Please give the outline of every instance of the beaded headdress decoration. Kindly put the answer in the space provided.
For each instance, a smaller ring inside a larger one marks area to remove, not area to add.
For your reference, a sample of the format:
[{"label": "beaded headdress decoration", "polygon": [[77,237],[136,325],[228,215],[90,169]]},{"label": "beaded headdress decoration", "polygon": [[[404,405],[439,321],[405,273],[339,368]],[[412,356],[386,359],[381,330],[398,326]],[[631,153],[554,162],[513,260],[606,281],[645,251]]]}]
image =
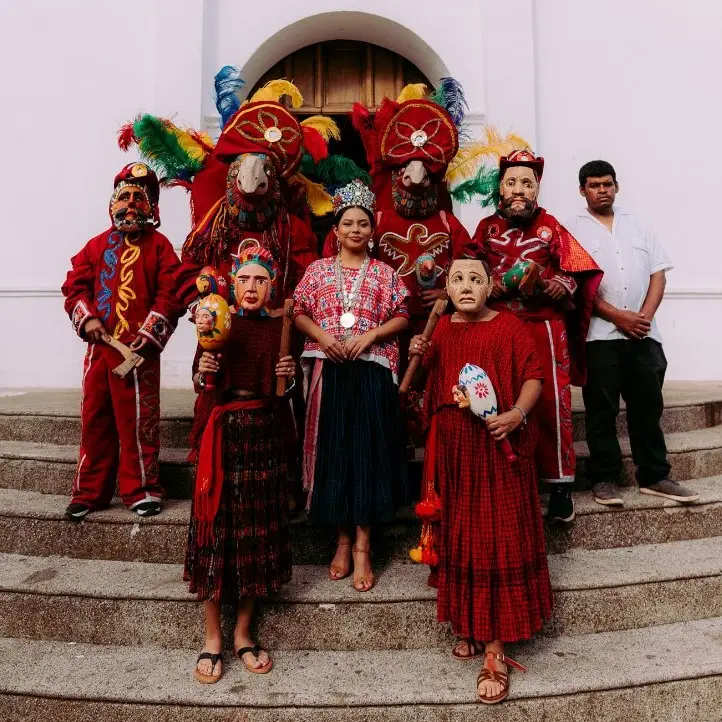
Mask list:
[{"label": "beaded headdress decoration", "polygon": [[357,179],[352,181],[348,184],[338,189],[332,200],[334,216],[347,208],[357,206],[363,208],[373,215],[375,214],[375,195],[361,180]]}]

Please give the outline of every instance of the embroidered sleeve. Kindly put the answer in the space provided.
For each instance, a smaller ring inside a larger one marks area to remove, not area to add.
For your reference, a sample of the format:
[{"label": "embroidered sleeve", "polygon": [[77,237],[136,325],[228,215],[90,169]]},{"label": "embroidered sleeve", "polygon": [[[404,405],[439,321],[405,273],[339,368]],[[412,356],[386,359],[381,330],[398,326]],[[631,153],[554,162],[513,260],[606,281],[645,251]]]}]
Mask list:
[{"label": "embroidered sleeve", "polygon": [[578,287],[576,280],[571,276],[565,274],[557,273],[550,279],[556,281],[563,286],[569,295],[573,295],[576,291]]},{"label": "embroidered sleeve", "polygon": [[138,334],[145,337],[151,341],[159,350],[163,350],[173,332],[174,327],[168,318],[152,310],[146,318],[143,324],[139,330]]},{"label": "embroidered sleeve", "polygon": [[301,315],[306,315],[313,319],[316,305],[318,288],[318,271],[317,264],[313,263],[308,268],[294,291],[294,308],[293,313],[295,318]]},{"label": "embroidered sleeve", "polygon": [[78,254],[71,259],[71,266],[61,290],[65,298],[64,307],[70,318],[75,332],[82,338],[85,323],[92,318],[99,318],[100,316],[94,302],[95,268],[89,251],[90,241]]},{"label": "embroidered sleeve", "polygon": [[390,293],[390,303],[389,301],[390,311],[389,318],[401,317],[408,318],[409,314],[408,304],[410,297],[410,293],[395,271],[391,276]]}]

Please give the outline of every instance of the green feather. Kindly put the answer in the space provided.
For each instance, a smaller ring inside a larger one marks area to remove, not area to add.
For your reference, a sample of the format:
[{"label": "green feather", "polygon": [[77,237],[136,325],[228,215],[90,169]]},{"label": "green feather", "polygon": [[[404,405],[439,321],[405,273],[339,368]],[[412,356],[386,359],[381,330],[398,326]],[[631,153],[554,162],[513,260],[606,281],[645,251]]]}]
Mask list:
[{"label": "green feather", "polygon": [[498,168],[489,168],[482,165],[475,175],[475,176],[461,183],[454,188],[450,192],[451,197],[456,201],[463,204],[475,201],[483,207],[490,206],[497,206],[499,199],[499,172]]},{"label": "green feather", "polygon": [[446,106],[446,98],[443,86],[440,84],[429,97],[429,100],[445,108]]},{"label": "green feather", "polygon": [[315,178],[326,186],[335,188],[346,185],[355,179],[359,179],[368,185],[372,182],[368,173],[360,168],[352,159],[340,154],[330,155],[316,164],[308,153],[304,153],[300,169],[303,174]]},{"label": "green feather", "polygon": [[138,146],[145,161],[166,180],[173,179],[183,179],[188,180],[203,168],[202,160],[192,158],[182,147],[176,135],[168,128],[163,120],[147,113],[134,122],[133,127],[134,134],[138,140]]}]

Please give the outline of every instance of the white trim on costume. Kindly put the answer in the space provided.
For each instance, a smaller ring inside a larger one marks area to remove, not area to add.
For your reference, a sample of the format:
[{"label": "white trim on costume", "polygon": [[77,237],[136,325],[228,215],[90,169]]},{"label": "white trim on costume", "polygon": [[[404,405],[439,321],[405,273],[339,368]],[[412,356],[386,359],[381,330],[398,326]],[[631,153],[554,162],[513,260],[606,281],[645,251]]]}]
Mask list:
[{"label": "white trim on costume", "polygon": [[550,345],[550,349],[552,360],[552,371],[555,399],[556,424],[557,446],[557,451],[559,475],[558,481],[564,480],[562,461],[561,436],[560,407],[559,391],[557,377],[556,362],[553,337],[550,322],[546,319],[544,322],[547,328]]},{"label": "white trim on costume", "polygon": [[146,472],[143,460],[143,455],[142,446],[140,438],[140,401],[139,386],[137,368],[133,368],[133,375],[135,392],[136,408],[135,430],[136,436],[137,447],[139,458],[139,463],[141,474],[142,487],[146,488]]}]

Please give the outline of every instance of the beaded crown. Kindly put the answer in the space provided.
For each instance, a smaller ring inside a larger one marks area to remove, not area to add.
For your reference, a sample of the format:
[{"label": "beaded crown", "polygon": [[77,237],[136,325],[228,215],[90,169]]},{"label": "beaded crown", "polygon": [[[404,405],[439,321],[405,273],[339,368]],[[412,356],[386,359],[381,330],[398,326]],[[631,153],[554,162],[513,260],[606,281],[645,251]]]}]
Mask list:
[{"label": "beaded crown", "polygon": [[345,186],[339,188],[333,198],[333,213],[336,214],[349,207],[358,206],[367,210],[373,215],[375,212],[375,195],[361,180],[355,179]]}]

